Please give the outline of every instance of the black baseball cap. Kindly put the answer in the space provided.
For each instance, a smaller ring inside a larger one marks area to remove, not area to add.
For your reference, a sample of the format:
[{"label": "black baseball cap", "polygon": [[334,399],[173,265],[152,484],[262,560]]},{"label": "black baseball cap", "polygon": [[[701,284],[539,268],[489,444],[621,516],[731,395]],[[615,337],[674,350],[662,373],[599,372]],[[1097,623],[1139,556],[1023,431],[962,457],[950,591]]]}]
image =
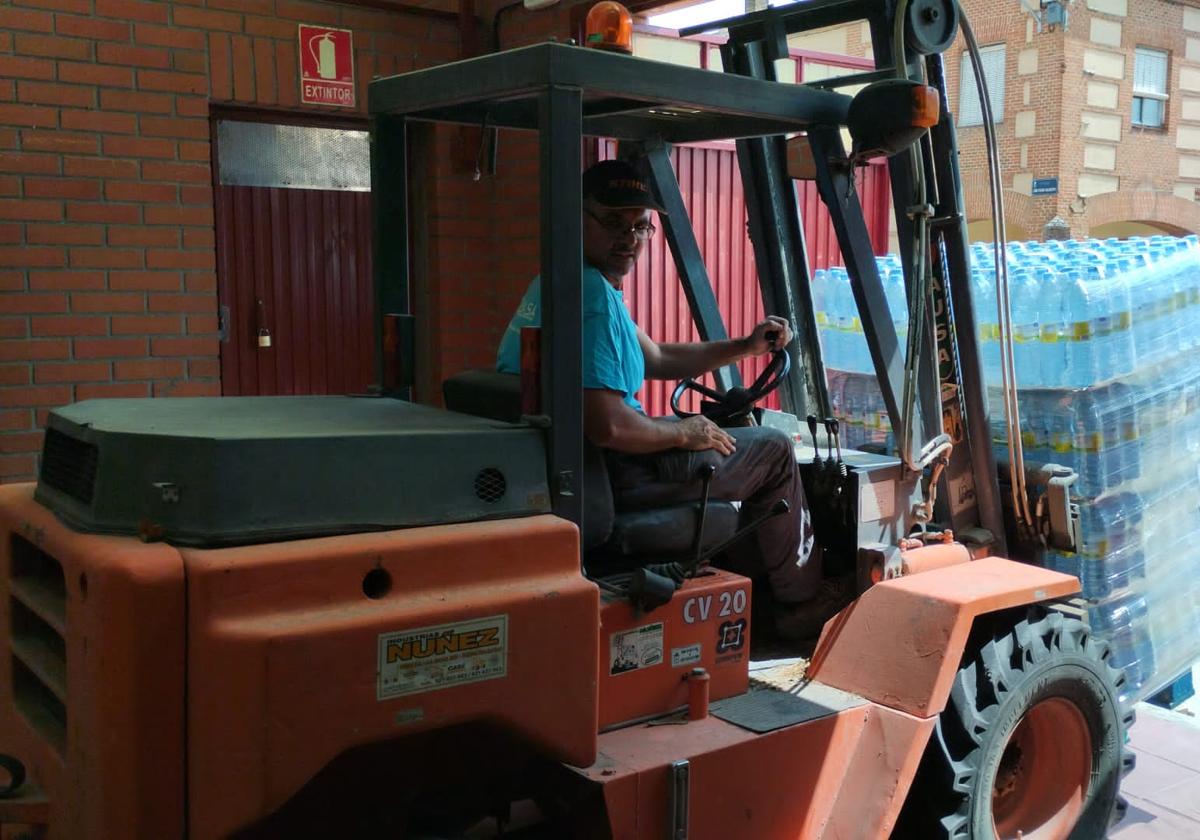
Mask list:
[{"label": "black baseball cap", "polygon": [[589,198],[603,206],[612,209],[647,208],[666,214],[665,210],[653,195],[645,179],[633,164],[620,160],[608,160],[595,164],[582,174],[582,193],[584,198]]}]

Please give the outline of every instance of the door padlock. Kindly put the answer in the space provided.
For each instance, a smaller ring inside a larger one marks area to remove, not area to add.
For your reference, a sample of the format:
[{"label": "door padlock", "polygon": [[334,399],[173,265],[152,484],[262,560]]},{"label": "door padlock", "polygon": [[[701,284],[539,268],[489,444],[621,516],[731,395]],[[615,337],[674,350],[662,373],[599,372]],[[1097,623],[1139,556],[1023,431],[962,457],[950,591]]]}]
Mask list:
[{"label": "door padlock", "polygon": [[265,305],[263,300],[260,298],[256,300],[257,310],[257,338],[256,336],[257,347],[261,349],[270,348],[272,345],[272,339],[270,331],[266,326]]}]

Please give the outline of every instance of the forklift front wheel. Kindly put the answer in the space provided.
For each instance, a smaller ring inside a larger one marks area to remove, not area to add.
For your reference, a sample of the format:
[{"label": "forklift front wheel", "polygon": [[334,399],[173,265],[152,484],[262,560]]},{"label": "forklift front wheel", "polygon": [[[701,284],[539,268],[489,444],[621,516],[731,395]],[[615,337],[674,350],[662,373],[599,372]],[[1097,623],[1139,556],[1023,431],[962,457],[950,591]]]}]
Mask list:
[{"label": "forklift front wheel", "polygon": [[1117,701],[1121,675],[1107,663],[1108,647],[1093,637],[1081,621],[1037,607],[1030,616],[1001,631],[966,658],[955,679],[951,697],[934,730],[914,791],[923,814],[906,813],[901,819],[917,817],[908,827],[920,827],[920,836],[982,840],[1096,838],[1105,837],[1117,810],[1119,784],[1125,765],[1122,757],[1126,724]]}]

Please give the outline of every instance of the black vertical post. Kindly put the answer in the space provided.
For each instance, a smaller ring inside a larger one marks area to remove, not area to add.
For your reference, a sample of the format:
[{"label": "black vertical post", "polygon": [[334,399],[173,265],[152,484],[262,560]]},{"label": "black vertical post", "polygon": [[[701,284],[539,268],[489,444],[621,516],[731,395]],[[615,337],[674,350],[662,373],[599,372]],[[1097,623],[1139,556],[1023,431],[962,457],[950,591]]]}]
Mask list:
[{"label": "black vertical post", "polygon": [[[788,317],[795,329],[793,353],[797,354],[801,364],[793,365],[783,389],[783,409],[798,416],[813,412],[823,417],[832,415],[818,337],[803,230],[800,224],[794,184],[787,174],[785,138],[781,136],[737,140],[738,161],[744,188],[750,235],[766,313]],[[766,58],[760,41],[741,42],[730,40],[721,48],[725,71],[760,79],[774,80],[774,67]]]},{"label": "black vertical post", "polygon": [[[671,166],[668,147],[661,142],[644,149],[652,189],[667,213],[659,219],[673,257],[691,314],[703,341],[725,340],[728,335],[680,190],[677,178]],[[722,391],[742,384],[739,370],[734,364],[713,372],[718,386]]]},{"label": "black vertical post", "polygon": [[[410,314],[409,291],[409,245],[407,163],[407,121],[403,116],[377,115],[371,119],[370,132],[373,232],[373,270],[375,290],[375,381],[382,384],[385,367],[383,318],[393,314],[406,315]],[[407,385],[391,395],[407,399],[412,395]]]},{"label": "black vertical post", "polygon": [[816,165],[818,190],[828,210],[850,279],[851,285],[884,402],[895,429],[900,427],[894,422],[901,414],[904,360],[877,266],[854,180],[854,174],[846,154],[839,129],[833,127],[811,128],[808,137]]},{"label": "black vertical post", "polygon": [[581,170],[582,95],[580,89],[552,86],[539,97],[540,144],[540,190],[542,357],[541,379],[543,412],[549,416],[548,449],[549,482],[554,513],[583,527],[582,307]]},{"label": "black vertical post", "polygon": [[[890,159],[888,163],[901,260],[906,281],[906,292],[911,293],[911,284],[915,281],[912,245],[915,233],[915,224],[908,216],[908,211],[913,202],[915,186],[912,179],[913,151],[907,148]],[[918,349],[917,384],[917,401],[921,434],[912,434],[913,441],[930,440],[942,432],[937,378],[934,366],[934,333],[928,312],[922,314],[925,324],[923,345]],[[888,13],[869,18],[872,34],[873,52],[877,68],[893,66],[894,61],[905,62],[907,55],[893,59],[892,50],[895,3],[887,3]],[[921,166],[919,155],[915,161]]]},{"label": "black vertical post", "polygon": [[[956,343],[962,415],[961,441],[955,441],[954,459],[947,471],[949,482],[965,488],[969,483],[972,494],[949,494],[951,521],[961,518],[957,509],[975,508],[978,523],[993,534],[997,553],[1005,552],[1005,534],[999,493],[996,462],[991,449],[991,434],[987,394],[979,348],[975,304],[972,296],[969,245],[964,211],[965,201],[959,165],[959,151],[949,109],[942,55],[926,57],[928,83],[938,90],[940,102],[939,122],[931,131],[934,164],[939,186],[941,205],[935,211],[940,220],[935,232],[943,247],[950,304],[953,321],[951,333]],[[969,471],[970,482],[957,479]]]}]

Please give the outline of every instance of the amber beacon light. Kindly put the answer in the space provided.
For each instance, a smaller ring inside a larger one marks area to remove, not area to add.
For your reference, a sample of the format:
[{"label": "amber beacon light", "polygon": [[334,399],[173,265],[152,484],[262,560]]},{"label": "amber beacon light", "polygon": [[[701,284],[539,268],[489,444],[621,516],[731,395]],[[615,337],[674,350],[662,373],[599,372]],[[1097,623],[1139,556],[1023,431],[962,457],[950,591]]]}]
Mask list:
[{"label": "amber beacon light", "polygon": [[585,30],[585,46],[632,54],[632,16],[624,6],[611,0],[604,0],[591,8],[587,16]]}]

